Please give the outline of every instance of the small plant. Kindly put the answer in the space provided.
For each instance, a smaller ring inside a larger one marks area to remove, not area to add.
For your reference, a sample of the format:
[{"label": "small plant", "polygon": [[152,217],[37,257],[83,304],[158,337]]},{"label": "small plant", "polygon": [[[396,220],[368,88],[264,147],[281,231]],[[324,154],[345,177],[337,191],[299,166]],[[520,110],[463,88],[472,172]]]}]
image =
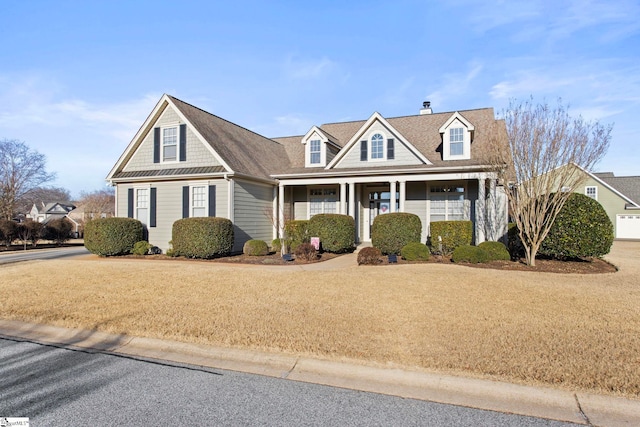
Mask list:
[{"label": "small plant", "polygon": [[250,256],[264,256],[269,253],[269,249],[267,243],[261,240],[248,240],[243,247],[243,254]]},{"label": "small plant", "polygon": [[371,247],[366,247],[361,249],[358,253],[357,259],[358,265],[377,265],[382,263],[382,253],[379,248]]},{"label": "small plant", "polygon": [[481,248],[476,246],[468,245],[463,245],[456,248],[453,252],[452,256],[452,260],[457,263],[463,262],[470,263],[487,263],[490,259],[489,254]]},{"label": "small plant", "polygon": [[296,259],[300,259],[309,262],[315,260],[317,257],[317,252],[315,248],[312,244],[308,243],[302,243],[296,248],[295,253]]},{"label": "small plant", "polygon": [[141,256],[146,255],[149,253],[152,246],[146,241],[139,241],[134,244],[132,251],[131,249],[132,254]]},{"label": "small plant", "polygon": [[400,253],[403,259],[410,261],[425,261],[429,259],[430,255],[429,248],[425,244],[417,242],[411,242],[406,245],[402,248]]},{"label": "small plant", "polygon": [[271,249],[275,252],[281,252],[282,248],[282,242],[280,238],[277,238],[272,240]]},{"label": "small plant", "polygon": [[484,242],[477,246],[489,254],[490,260],[503,260],[510,261],[511,257],[509,252],[504,244],[500,242],[488,241]]}]

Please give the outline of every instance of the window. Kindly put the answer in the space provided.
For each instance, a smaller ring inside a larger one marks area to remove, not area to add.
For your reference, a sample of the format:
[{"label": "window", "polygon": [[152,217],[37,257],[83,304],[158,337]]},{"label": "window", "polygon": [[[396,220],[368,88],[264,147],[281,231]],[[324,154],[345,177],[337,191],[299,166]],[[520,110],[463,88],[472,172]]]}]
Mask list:
[{"label": "window", "polygon": [[430,188],[430,222],[439,221],[465,220],[467,216],[465,206],[465,187],[454,185],[449,185],[445,186],[435,186]]},{"label": "window", "polygon": [[142,222],[142,223],[146,225],[148,221],[149,215],[149,189],[146,188],[142,189],[136,189],[136,205],[135,218]]},{"label": "window", "polygon": [[585,189],[585,195],[595,200],[597,200],[597,187],[595,186],[586,186]]},{"label": "window", "polygon": [[170,128],[164,128],[162,131],[162,156],[163,162],[177,161],[178,141],[178,134],[177,127],[172,127]]},{"label": "window", "polygon": [[337,188],[326,188],[322,189],[309,189],[309,217],[310,217],[316,214],[327,213],[337,213]]},{"label": "window", "polygon": [[207,188],[204,186],[198,186],[196,187],[191,187],[191,217],[203,217],[207,216]]},{"label": "window", "polygon": [[384,159],[384,137],[380,134],[374,134],[371,139],[371,159]]},{"label": "window", "polygon": [[455,156],[459,156],[464,154],[463,150],[464,136],[464,128],[450,128],[450,155]]},{"label": "window", "polygon": [[321,141],[319,140],[312,140],[308,143],[310,143],[309,151],[310,155],[310,163],[313,164],[320,164],[321,162]]}]

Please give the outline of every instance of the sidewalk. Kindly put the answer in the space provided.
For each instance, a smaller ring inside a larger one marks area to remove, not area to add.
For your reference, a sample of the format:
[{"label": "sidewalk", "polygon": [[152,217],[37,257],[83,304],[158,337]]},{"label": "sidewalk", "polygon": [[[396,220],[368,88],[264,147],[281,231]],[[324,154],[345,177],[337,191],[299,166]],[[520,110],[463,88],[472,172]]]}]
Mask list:
[{"label": "sidewalk", "polygon": [[0,320],[0,337],[21,339],[39,343],[56,344],[66,347],[91,350],[127,356],[162,360],[269,376],[292,380],[456,405],[570,422],[593,426],[640,426],[640,401],[558,389],[526,386],[494,381],[407,370],[355,364],[288,355],[246,350],[222,348],[164,340],[109,334],[100,332],[33,324],[18,321]]}]

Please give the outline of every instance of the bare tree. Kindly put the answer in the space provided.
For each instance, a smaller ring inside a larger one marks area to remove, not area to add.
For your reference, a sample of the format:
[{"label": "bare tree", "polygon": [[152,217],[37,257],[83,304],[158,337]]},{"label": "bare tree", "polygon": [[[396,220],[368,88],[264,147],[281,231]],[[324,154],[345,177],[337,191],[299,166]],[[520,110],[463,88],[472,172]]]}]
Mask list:
[{"label": "bare tree", "polygon": [[547,235],[555,219],[574,189],[587,178],[577,166],[590,171],[605,155],[611,139],[612,125],[603,126],[597,122],[585,122],[582,117],[573,118],[559,99],[557,106],[552,107],[545,103],[534,105],[532,98],[524,102],[512,101],[504,114],[508,140],[503,143],[496,141],[492,146],[490,161],[499,171],[505,184],[510,183],[511,187],[507,194],[510,213],[517,226],[525,251],[525,258],[528,265],[535,265],[535,257],[542,242]]},{"label": "bare tree", "polygon": [[98,190],[91,192],[81,192],[80,198],[78,201],[78,206],[83,208],[85,217],[91,218],[94,217],[98,218],[104,215],[108,217],[114,216],[115,212],[115,191],[112,187],[104,189]]},{"label": "bare tree", "polygon": [[31,190],[18,200],[16,206],[16,211],[20,213],[28,213],[34,204],[38,205],[40,207],[50,202],[70,202],[71,198],[70,192],[66,189],[59,187],[38,187]]},{"label": "bare tree", "polygon": [[47,173],[45,169],[46,160],[44,155],[32,150],[21,141],[4,139],[0,141],[0,218],[11,219],[16,211],[17,202],[32,190],[55,178],[55,174]]}]

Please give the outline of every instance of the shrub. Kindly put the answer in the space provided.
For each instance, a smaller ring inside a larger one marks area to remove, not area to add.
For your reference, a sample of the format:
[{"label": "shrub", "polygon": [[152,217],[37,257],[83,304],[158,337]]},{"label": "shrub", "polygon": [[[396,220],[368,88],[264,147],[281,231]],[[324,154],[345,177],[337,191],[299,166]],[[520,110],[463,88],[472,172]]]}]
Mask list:
[{"label": "shrub", "polygon": [[609,253],[614,238],[613,225],[601,204],[595,200],[583,194],[574,193],[568,199],[556,218],[548,234],[542,243],[539,252],[540,254],[562,259],[569,258],[600,257]]},{"label": "shrub", "polygon": [[113,256],[129,254],[133,248],[136,242],[143,240],[143,226],[140,221],[130,218],[112,217],[92,220],[86,223],[85,227],[84,238],[85,247],[91,252],[100,256]]},{"label": "shrub", "polygon": [[388,213],[390,214],[378,215],[372,225],[371,237],[373,246],[379,248],[383,254],[399,254],[403,247],[409,243],[414,242],[420,242],[420,238],[422,227],[420,219],[417,215],[409,213]]},{"label": "shrub", "polygon": [[73,226],[70,221],[64,218],[56,218],[46,223],[43,234],[43,239],[54,241],[57,245],[61,245],[65,242],[69,240]]},{"label": "shrub", "polygon": [[148,243],[149,242],[142,240],[144,241],[140,241],[136,242],[131,252],[132,254],[137,255],[147,255],[150,251],[152,245]]},{"label": "shrub", "polygon": [[509,223],[508,228],[508,235],[507,233],[508,241],[508,245],[507,247],[512,259],[516,259],[523,258],[525,255],[524,247],[520,238],[519,233],[519,229],[515,223]]},{"label": "shrub", "polygon": [[403,259],[410,261],[425,261],[429,259],[430,253],[429,249],[425,244],[417,242],[411,242],[406,245],[402,248],[400,253]]},{"label": "shrub", "polygon": [[382,254],[379,248],[373,247],[366,247],[361,249],[358,253],[357,259],[358,265],[376,265],[382,263],[382,258],[381,260]]},{"label": "shrub", "polygon": [[473,237],[473,225],[471,221],[435,221],[430,223],[430,244],[432,252],[444,255],[450,254],[458,247],[464,245],[471,245]]},{"label": "shrub", "polygon": [[314,261],[317,257],[317,252],[314,246],[310,243],[304,242],[306,243],[302,243],[296,248],[295,253],[296,258],[306,261]]},{"label": "shrub", "polygon": [[38,242],[41,238],[43,234],[44,230],[44,224],[29,219],[19,224],[17,230],[17,237],[22,240],[25,248],[26,248],[27,242],[31,243],[33,247],[36,247]]},{"label": "shrub", "polygon": [[18,224],[13,221],[5,219],[0,219],[0,241],[9,248],[12,242],[17,236],[18,228]]},{"label": "shrub", "polygon": [[273,251],[277,252],[281,252],[282,248],[282,242],[280,238],[277,238],[272,240],[272,244],[271,247]]},{"label": "shrub", "polygon": [[198,258],[207,259],[230,254],[233,247],[234,239],[234,233],[233,224],[229,219],[216,217],[194,217],[177,220],[173,223],[172,232],[172,243],[175,256],[182,256],[190,258]]},{"label": "shrub", "polygon": [[309,237],[319,237],[322,250],[335,253],[340,253],[354,250],[355,238],[355,221],[353,217],[347,215],[337,214],[316,214],[309,221]]},{"label": "shrub", "polygon": [[463,245],[457,247],[453,252],[452,256],[452,260],[457,263],[463,262],[472,263],[484,263],[489,261],[489,254],[481,248],[477,246],[467,245]]},{"label": "shrub", "polygon": [[243,247],[243,254],[251,256],[264,256],[269,253],[269,249],[267,243],[261,240],[248,240]]},{"label": "shrub", "polygon": [[506,247],[503,243],[499,242],[489,241],[484,242],[477,246],[489,254],[488,255],[490,259],[488,260],[510,260],[511,258],[510,254]]},{"label": "shrub", "polygon": [[309,242],[309,236],[308,232],[309,220],[289,220],[285,222],[284,230],[285,234],[290,241],[305,242]]}]

